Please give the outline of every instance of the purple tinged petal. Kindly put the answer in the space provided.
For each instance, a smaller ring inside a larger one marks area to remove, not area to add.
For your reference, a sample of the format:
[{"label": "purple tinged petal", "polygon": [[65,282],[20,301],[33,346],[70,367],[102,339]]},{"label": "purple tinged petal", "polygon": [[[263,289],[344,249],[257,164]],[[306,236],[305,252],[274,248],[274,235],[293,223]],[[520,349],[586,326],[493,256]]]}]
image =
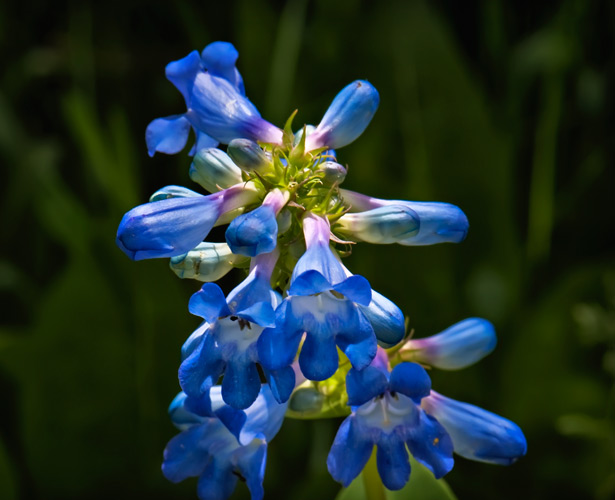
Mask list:
[{"label": "purple tinged petal", "polygon": [[191,127],[190,121],[183,115],[174,115],[166,117],[155,119],[147,126],[145,136],[149,156],[153,157],[156,152],[168,154],[175,154],[181,151],[186,145]]},{"label": "purple tinged petal", "polygon": [[410,467],[408,453],[406,449],[406,445],[402,438],[396,432],[389,434],[382,433],[380,438],[377,442],[377,468],[382,481],[385,487],[390,490],[398,490],[404,487],[408,481],[410,476]]},{"label": "purple tinged petal", "polygon": [[324,147],[331,148],[339,148],[351,143],[363,133],[373,117],[379,105],[379,96],[377,91],[368,81],[358,80],[348,85],[336,96],[314,132],[306,138],[306,151]]},{"label": "purple tinged petal", "polygon": [[527,446],[525,437],[521,429],[513,422],[488,411],[475,406],[450,399],[432,391],[429,397],[423,399],[422,406],[425,411],[437,419],[449,433],[453,443],[455,452],[465,458],[478,461],[504,465],[509,465],[526,454]]},{"label": "purple tinged petal", "polygon": [[278,144],[282,144],[282,130],[261,118],[255,106],[230,83],[224,79],[205,72],[200,72],[196,74],[187,116],[195,127],[222,143],[227,144],[235,138],[246,138],[251,140]]},{"label": "purple tinged petal", "polygon": [[186,253],[196,247],[205,238],[220,216],[254,201],[257,196],[256,187],[251,184],[233,186],[223,191],[207,196],[180,198],[172,198],[145,204],[134,208],[125,215],[119,225],[116,240],[117,245],[133,260],[139,260],[151,258],[172,257]]},{"label": "purple tinged petal", "polygon": [[[303,229],[307,250],[297,263],[292,273],[290,295],[297,294],[292,290],[296,290],[300,287],[305,290],[300,294],[311,294],[325,290],[310,291],[309,282],[318,283],[318,288],[322,288],[327,281],[330,289],[346,280],[347,276],[342,265],[335,257],[329,246],[330,226],[327,219],[312,213],[307,213],[303,219]],[[298,285],[294,284],[300,277],[304,278],[298,281]],[[302,277],[303,273],[310,278]],[[317,273],[321,276],[325,281],[317,276]]]},{"label": "purple tinged petal", "polygon": [[373,366],[369,366],[359,371],[353,367],[346,376],[346,389],[348,396],[348,405],[359,406],[376,397],[384,393],[388,386],[388,382],[386,374],[381,370]]},{"label": "purple tinged petal", "polygon": [[489,321],[479,318],[469,318],[450,327],[437,335],[421,339],[413,339],[407,342],[400,350],[401,359],[409,359],[441,369],[454,370],[470,366],[492,352],[496,346],[497,340],[493,325]]},{"label": "purple tinged petal", "polygon": [[231,314],[227,307],[227,303],[222,290],[216,283],[205,283],[200,290],[191,296],[188,307],[191,314],[201,317],[210,324],[215,322],[219,317]]},{"label": "purple tinged petal", "polygon": [[418,404],[421,399],[429,395],[431,388],[431,379],[423,367],[416,363],[404,362],[396,366],[392,371],[390,377],[390,390],[394,392],[398,392],[407,396]]},{"label": "purple tinged petal", "polygon": [[337,433],[333,444],[327,458],[327,466],[331,475],[336,481],[340,482],[346,487],[359,475],[367,463],[373,450],[373,442],[367,433],[363,431],[357,423],[355,418],[352,414],[344,420]]},{"label": "purple tinged petal", "polygon": [[422,245],[428,245],[449,242],[457,243],[462,241],[466,236],[469,229],[469,222],[464,212],[458,207],[449,203],[433,202],[423,202],[379,199],[341,188],[340,192],[345,201],[351,205],[351,212],[360,212],[395,205],[402,205],[414,211],[418,217],[420,224],[418,233],[398,242],[400,244],[409,246]]}]

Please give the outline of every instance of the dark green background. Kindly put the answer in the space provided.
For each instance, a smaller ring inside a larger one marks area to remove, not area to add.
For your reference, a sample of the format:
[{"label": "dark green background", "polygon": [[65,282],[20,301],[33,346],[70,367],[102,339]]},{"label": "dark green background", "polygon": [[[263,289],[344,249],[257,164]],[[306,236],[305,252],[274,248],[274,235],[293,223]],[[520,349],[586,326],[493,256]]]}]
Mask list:
[{"label": "dark green background", "polygon": [[[166,407],[178,389],[176,377],[180,346],[199,321],[187,312],[187,299],[200,285],[175,278],[163,260],[132,263],[114,245],[115,230],[122,214],[164,184],[189,184],[187,155],[147,157],[143,136],[149,120],[185,110],[181,96],[164,77],[165,64],[220,38],[236,44],[248,95],[268,120],[281,125],[293,109],[300,108],[296,123],[317,123],[336,92],[355,78],[369,79],[381,93],[381,107],[361,139],[337,153],[350,170],[345,187],[382,197],[454,202],[465,210],[472,227],[463,244],[413,248],[358,245],[347,265],[405,310],[418,337],[433,334],[468,316],[490,318],[500,335],[498,349],[480,364],[460,372],[433,372],[434,387],[446,395],[480,405],[516,421],[526,432],[529,454],[509,469],[459,460],[446,479],[461,499],[613,498],[615,487],[614,432],[615,301],[613,133],[612,105],[615,4],[607,1],[505,2],[316,0],[207,2],[106,1],[4,2],[0,6],[0,205],[2,214],[0,276],[2,323],[0,331],[0,499],[196,498],[194,480],[172,486],[159,473],[162,449],[175,432],[167,420]],[[338,422],[288,422],[270,447],[265,487],[269,498],[308,499],[334,497],[339,486],[326,473],[325,458]],[[235,274],[222,283],[227,290],[241,277]],[[240,484],[234,498],[247,498],[246,488]]]}]

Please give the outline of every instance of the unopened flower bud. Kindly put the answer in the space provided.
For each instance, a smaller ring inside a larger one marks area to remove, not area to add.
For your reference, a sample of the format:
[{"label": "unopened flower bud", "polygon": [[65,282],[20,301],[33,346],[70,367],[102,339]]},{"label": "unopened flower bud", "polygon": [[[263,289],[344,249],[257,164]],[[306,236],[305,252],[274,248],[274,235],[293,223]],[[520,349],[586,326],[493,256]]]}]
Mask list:
[{"label": "unopened flower bud", "polygon": [[420,339],[411,339],[400,349],[399,354],[403,361],[412,361],[432,366],[442,369],[453,370],[464,368],[478,361],[493,351],[497,341],[493,326],[489,321],[479,318],[468,318],[450,327],[437,335]]},{"label": "unopened flower bud", "polygon": [[368,81],[358,80],[348,85],[336,96],[314,132],[307,136],[305,151],[326,147],[336,149],[351,143],[363,133],[373,117],[379,105],[379,95],[377,91]]},{"label": "unopened flower bud", "polygon": [[199,151],[195,157],[189,171],[190,178],[199,184],[209,192],[217,192],[220,188],[224,189],[229,187],[242,181],[241,169],[237,167],[225,152],[216,148],[208,148]]},{"label": "unopened flower bud", "polygon": [[233,139],[229,144],[227,150],[228,154],[235,164],[239,166],[243,170],[247,172],[251,172],[255,171],[259,173],[263,173],[271,169],[273,164],[271,160],[264,150],[255,142],[248,139]]},{"label": "unopened flower bud", "polygon": [[203,242],[194,249],[185,254],[175,256],[170,259],[170,268],[181,278],[190,278],[205,282],[212,282],[217,280],[224,276],[235,266],[247,260],[244,256],[233,254],[226,243],[215,243]]},{"label": "unopened flower bud", "polygon": [[346,214],[338,220],[337,231],[357,240],[378,244],[399,243],[418,233],[420,226],[419,216],[411,209],[402,205],[390,205],[363,212]]},{"label": "unopened flower bud", "polygon": [[197,197],[201,197],[202,195],[185,187],[173,185],[169,185],[162,188],[152,194],[149,200],[151,202],[159,201],[174,198],[182,198]]},{"label": "unopened flower bud", "polygon": [[339,164],[333,161],[326,161],[318,165],[318,170],[324,173],[322,179],[324,186],[331,186],[335,184],[341,184],[345,179],[347,172],[346,168]]}]

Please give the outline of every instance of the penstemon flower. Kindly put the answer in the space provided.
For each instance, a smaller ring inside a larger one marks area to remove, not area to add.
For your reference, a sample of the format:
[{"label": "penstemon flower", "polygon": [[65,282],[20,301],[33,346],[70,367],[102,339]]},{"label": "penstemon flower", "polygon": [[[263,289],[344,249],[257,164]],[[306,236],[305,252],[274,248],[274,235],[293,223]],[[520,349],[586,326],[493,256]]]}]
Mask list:
[{"label": "penstemon flower", "polygon": [[[198,476],[197,494],[201,500],[224,500],[232,494],[238,477],[245,481],[253,499],[262,499],[267,445],[279,430],[285,414],[297,418],[346,417],[338,430],[326,463],[332,476],[346,486],[360,474],[376,449],[376,467],[385,488],[402,489],[411,476],[409,453],[439,479],[453,468],[453,453],[474,460],[509,465],[527,452],[523,432],[512,422],[474,406],[449,399],[433,391],[426,367],[456,370],[476,362],[495,349],[494,326],[480,318],[469,318],[430,338],[406,339],[405,317],[395,303],[373,289],[365,277],[354,274],[341,263],[348,243],[363,242],[412,246],[462,241],[468,233],[468,220],[460,208],[447,203],[379,199],[340,188],[347,175],[336,150],[356,140],[368,126],[380,102],[377,90],[364,79],[349,84],[337,95],[317,126],[305,125],[293,133],[293,114],[282,129],[266,121],[245,95],[243,80],[236,67],[238,53],[230,43],[216,42],[166,66],[166,76],[184,96],[186,113],[153,120],[146,129],[147,152],[179,153],[186,145],[191,128],[196,136],[189,176],[211,194],[205,195],[180,186],[166,186],[152,195],[149,202],[130,210],[120,222],[116,244],[133,260],[169,257],[171,269],[180,277],[205,282],[189,301],[189,311],[204,320],[183,344],[178,377],[182,391],[170,406],[171,419],[182,432],[170,441],[164,453],[163,474],[173,482]],[[214,282],[235,268],[246,270],[246,278],[227,294]],[[214,226],[228,224],[224,242],[204,241]]]}]

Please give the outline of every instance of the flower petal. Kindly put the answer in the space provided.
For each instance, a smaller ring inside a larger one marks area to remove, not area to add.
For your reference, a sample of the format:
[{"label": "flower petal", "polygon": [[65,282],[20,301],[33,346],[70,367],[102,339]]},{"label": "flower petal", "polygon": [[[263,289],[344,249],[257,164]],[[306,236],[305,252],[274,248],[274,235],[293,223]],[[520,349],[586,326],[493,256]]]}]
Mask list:
[{"label": "flower petal", "polygon": [[453,467],[454,461],[452,457],[453,447],[451,439],[442,425],[435,419],[424,412],[420,410],[419,424],[406,429],[407,433],[407,443],[410,450],[415,459],[424,465],[433,473],[436,478],[440,478],[450,471]]},{"label": "flower petal", "polygon": [[374,398],[384,393],[388,386],[388,381],[385,373],[381,370],[373,366],[369,366],[359,371],[354,368],[350,369],[346,377],[346,389],[348,396],[348,405],[357,406],[361,405]]},{"label": "flower petal", "polygon": [[235,65],[239,55],[234,46],[230,42],[216,41],[206,46],[201,53],[201,60],[203,65],[210,73],[223,78],[230,82],[242,95],[245,95],[243,80]]},{"label": "flower petal", "polygon": [[244,409],[249,407],[256,399],[259,393],[261,385],[258,371],[255,364],[247,360],[241,361],[234,359],[227,363],[222,382],[222,396],[225,402],[236,409]]},{"label": "flower petal", "polygon": [[219,217],[222,199],[216,195],[205,197],[173,198],[137,206],[124,215],[117,232],[116,243],[132,260],[139,260],[153,258],[171,257],[185,253],[197,246],[207,235]]},{"label": "flower petal", "polygon": [[427,338],[409,340],[399,351],[403,359],[407,356],[412,360],[442,369],[455,370],[469,366],[478,361],[493,351],[497,342],[494,326],[489,321],[479,318],[469,318],[458,323],[438,334]]},{"label": "flower petal", "polygon": [[431,379],[423,367],[416,363],[404,362],[396,366],[392,371],[390,377],[390,390],[396,392],[403,394],[412,399],[415,403],[420,404],[421,399],[429,395],[431,388]]},{"label": "flower petal", "polygon": [[194,315],[204,318],[206,322],[213,324],[220,316],[226,316],[230,314],[222,289],[216,283],[205,283],[200,290],[192,295],[189,301],[189,311]]},{"label": "flower petal", "polygon": [[358,80],[348,85],[336,96],[314,132],[306,138],[306,151],[325,147],[337,149],[351,143],[363,133],[373,117],[379,105],[379,96],[377,91],[368,81]]},{"label": "flower petal", "polygon": [[149,156],[153,157],[156,152],[171,154],[175,154],[182,150],[186,145],[191,127],[190,121],[183,115],[174,115],[166,117],[155,119],[147,126],[145,137]]},{"label": "flower petal", "polygon": [[372,299],[368,306],[359,305],[359,309],[370,323],[373,329],[379,344],[385,348],[392,347],[402,340],[405,334],[405,319],[401,310],[391,301],[376,291],[372,290]]},{"label": "flower petal", "polygon": [[524,434],[516,424],[506,419],[488,411],[475,406],[450,399],[432,391],[429,397],[423,399],[422,406],[425,410],[439,421],[450,435],[456,453],[466,458],[473,460],[504,465],[509,465],[526,454],[527,446]]},{"label": "flower petal", "polygon": [[238,470],[245,479],[251,495],[251,500],[262,500],[264,496],[263,481],[265,472],[267,453],[267,444],[263,441],[255,438],[252,442],[238,449],[233,453],[232,460]]},{"label": "flower petal", "polygon": [[182,93],[188,105],[191,93],[194,80],[198,72],[202,71],[201,59],[196,49],[182,59],[171,62],[165,67],[165,73],[168,80]]},{"label": "flower petal", "polygon": [[362,432],[362,428],[357,424],[352,414],[343,421],[337,433],[333,444],[327,458],[327,466],[331,475],[336,481],[340,482],[346,487],[359,475],[367,463],[373,450],[373,442],[366,432]]},{"label": "flower petal", "polygon": [[389,433],[382,433],[380,438],[377,442],[377,468],[382,481],[385,487],[390,490],[398,490],[404,487],[408,481],[410,476],[410,467],[408,453],[406,449],[406,445],[402,438],[396,432]]}]

